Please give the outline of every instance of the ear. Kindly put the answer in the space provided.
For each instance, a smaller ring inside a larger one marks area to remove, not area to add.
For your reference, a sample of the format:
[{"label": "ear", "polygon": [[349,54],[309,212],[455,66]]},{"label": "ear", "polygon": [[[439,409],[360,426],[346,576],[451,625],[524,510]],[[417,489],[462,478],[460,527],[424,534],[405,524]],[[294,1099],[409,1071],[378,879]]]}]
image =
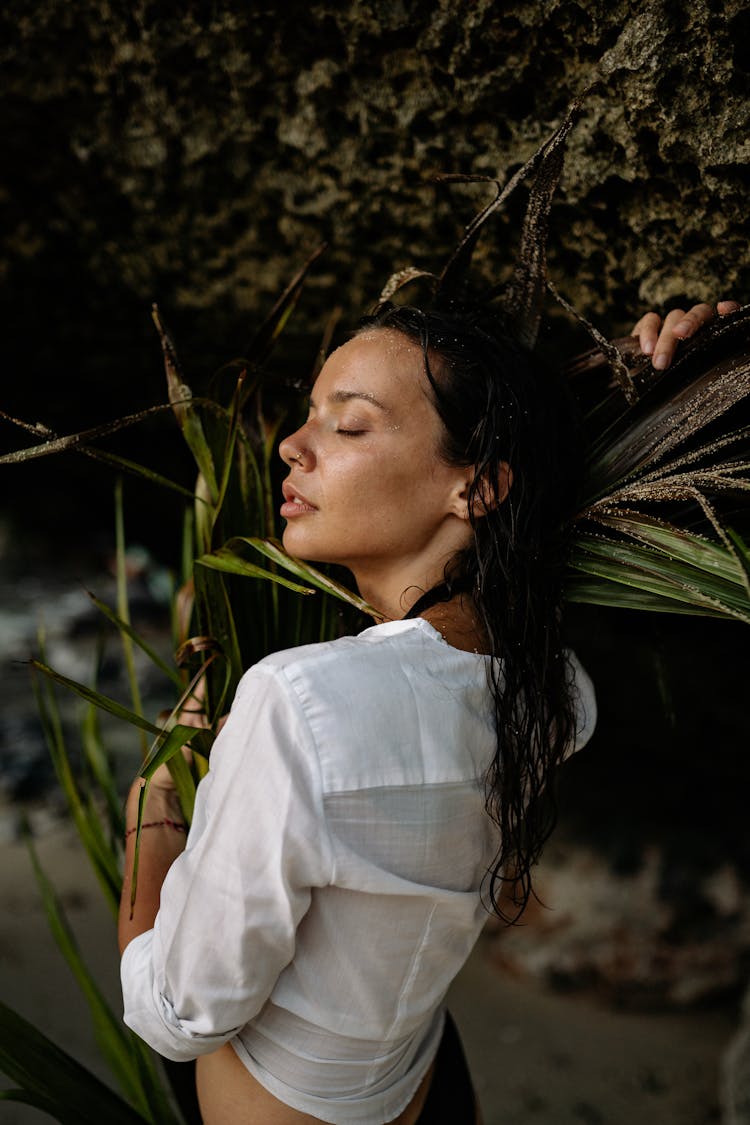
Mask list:
[{"label": "ear", "polygon": [[[501,505],[506,499],[513,483],[513,473],[508,462],[500,462],[494,489],[485,472],[473,496],[472,515],[476,518],[480,518]],[[469,493],[475,478],[475,468],[468,468],[459,489],[455,495],[454,513],[465,519],[469,519]]]}]

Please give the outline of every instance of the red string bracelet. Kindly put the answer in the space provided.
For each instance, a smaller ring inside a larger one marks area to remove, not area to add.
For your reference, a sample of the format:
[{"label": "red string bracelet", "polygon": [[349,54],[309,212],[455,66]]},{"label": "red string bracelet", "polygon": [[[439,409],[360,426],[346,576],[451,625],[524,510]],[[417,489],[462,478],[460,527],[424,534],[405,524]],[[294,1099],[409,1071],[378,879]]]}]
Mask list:
[{"label": "red string bracelet", "polygon": [[[172,828],[177,831],[187,833],[187,826],[182,822],[175,821],[169,818],[163,818],[163,819],[151,822],[146,822],[141,824],[141,829],[159,826],[166,826]],[[138,830],[137,825],[128,829],[125,833],[125,839]]]}]

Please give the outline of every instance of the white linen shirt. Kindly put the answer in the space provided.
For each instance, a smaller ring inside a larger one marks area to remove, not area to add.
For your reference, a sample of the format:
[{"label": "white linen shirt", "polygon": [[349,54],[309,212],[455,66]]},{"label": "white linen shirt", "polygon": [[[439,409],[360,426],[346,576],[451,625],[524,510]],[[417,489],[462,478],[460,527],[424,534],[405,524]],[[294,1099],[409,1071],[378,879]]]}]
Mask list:
[{"label": "white linen shirt", "polygon": [[[496,744],[484,656],[453,649],[422,617],[373,626],[357,636],[273,654],[243,676],[229,717],[215,744],[208,774],[198,787],[193,822],[184,852],[168,871],[154,928],[129,942],[121,966],[126,1023],[167,1059],[191,1059],[229,1042],[257,1080],[284,1103],[335,1125],[382,1125],[407,1107],[434,1056],[442,1033],[444,993],[471,951],[487,916],[479,892],[498,847],[497,833],[484,808],[483,778]],[[589,678],[571,654],[580,705],[576,749],[589,738],[595,722],[594,696]]]}]

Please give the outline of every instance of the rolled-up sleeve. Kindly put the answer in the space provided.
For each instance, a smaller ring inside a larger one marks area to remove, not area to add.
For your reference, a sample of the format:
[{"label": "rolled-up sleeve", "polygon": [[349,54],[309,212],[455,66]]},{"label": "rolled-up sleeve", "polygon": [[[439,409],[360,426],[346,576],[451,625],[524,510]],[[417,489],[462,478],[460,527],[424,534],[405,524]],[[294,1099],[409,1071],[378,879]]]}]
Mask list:
[{"label": "rolled-up sleeve", "polygon": [[209,773],[198,786],[194,818],[184,853],[172,865],[164,882],[155,927],[130,941],[120,963],[126,1024],[164,1056],[178,1061],[209,1053],[233,1037],[263,1007],[280,973],[294,956],[296,927],[310,906],[312,888],[331,881],[332,851],[325,823],[317,756],[303,713],[282,669],[260,664],[243,676],[229,717],[213,748]]}]

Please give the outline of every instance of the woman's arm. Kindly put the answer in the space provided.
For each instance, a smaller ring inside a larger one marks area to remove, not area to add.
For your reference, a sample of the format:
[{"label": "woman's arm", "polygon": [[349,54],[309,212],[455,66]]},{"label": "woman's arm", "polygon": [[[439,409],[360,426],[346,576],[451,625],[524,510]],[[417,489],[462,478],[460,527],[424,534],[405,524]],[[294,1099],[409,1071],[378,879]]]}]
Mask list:
[{"label": "woman's arm", "polygon": [[[246,673],[239,686],[228,721],[212,748],[209,771],[197,787],[193,821],[184,851],[182,834],[165,824],[142,831],[135,913],[130,920],[130,892],[126,883],[120,912],[121,968],[125,1023],[167,1059],[188,1059],[216,1050],[261,1010],[285,966],[293,959],[298,924],[310,905],[312,889],[332,881],[333,857],[325,819],[317,753],[304,712],[283,673],[262,662]],[[144,821],[178,818],[172,792],[162,789],[150,794]],[[135,824],[138,795],[137,784],[128,798],[129,828]]]},{"label": "woman's arm", "polygon": [[[172,776],[167,766],[163,765],[154,772],[145,803],[140,843],[136,901],[131,908],[136,829],[139,798],[144,785],[143,779],[137,777],[131,787],[126,804],[126,823],[124,879],[121,897],[118,930],[120,954],[134,937],[152,928],[159,908],[161,888],[169,868],[185,848],[187,830]],[[201,681],[193,693],[191,706],[184,707],[177,716],[181,724],[203,728],[208,726],[204,710],[205,682]],[[229,716],[225,715],[218,720],[217,733],[221,730]],[[186,758],[190,760],[190,750],[182,748]]]},{"label": "woman's arm", "polygon": [[140,777],[131,786],[126,805],[126,844],[123,889],[121,897],[118,928],[119,945],[121,955],[134,937],[152,928],[159,906],[161,888],[169,868],[185,848],[186,831],[178,798],[167,767],[163,766],[154,774],[146,800],[140,844],[136,899],[131,912],[131,893],[136,835],[135,831],[139,798],[144,782]]}]

